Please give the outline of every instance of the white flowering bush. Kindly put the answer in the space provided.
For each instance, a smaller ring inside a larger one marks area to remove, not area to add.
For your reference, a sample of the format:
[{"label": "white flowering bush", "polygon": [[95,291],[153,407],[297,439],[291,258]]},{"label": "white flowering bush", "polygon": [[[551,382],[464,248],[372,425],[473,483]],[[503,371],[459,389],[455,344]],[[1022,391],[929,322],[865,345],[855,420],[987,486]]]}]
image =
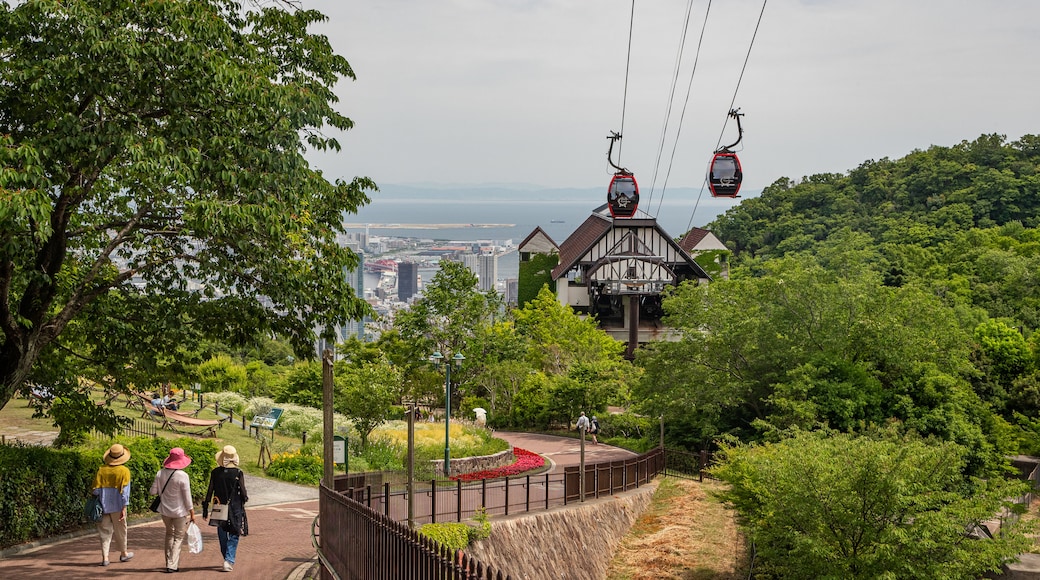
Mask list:
[{"label": "white flowering bush", "polygon": [[[297,438],[301,437],[305,430],[308,434],[308,441],[321,442],[323,434],[323,410],[291,404],[283,404],[278,407],[284,409],[276,428],[278,433]],[[350,421],[344,415],[334,414],[333,419],[334,430],[338,433],[343,433],[351,426]]]},{"label": "white flowering bush", "polygon": [[219,404],[219,408],[223,411],[233,410],[235,414],[241,416],[247,407],[247,400],[242,394],[231,391],[208,393],[204,395],[204,401],[207,406],[211,406],[214,404]]},{"label": "white flowering bush", "polygon": [[266,397],[253,397],[248,400],[244,412],[247,417],[254,417],[258,415],[265,415],[269,413],[271,409],[277,406],[273,399]]}]

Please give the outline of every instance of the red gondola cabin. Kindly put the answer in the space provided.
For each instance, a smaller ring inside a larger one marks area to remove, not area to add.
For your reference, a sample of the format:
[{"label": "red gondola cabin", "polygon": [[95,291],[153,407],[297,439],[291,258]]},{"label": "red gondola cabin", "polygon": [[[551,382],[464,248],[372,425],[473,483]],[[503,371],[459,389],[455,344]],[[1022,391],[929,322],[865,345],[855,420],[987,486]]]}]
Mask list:
[{"label": "red gondola cabin", "polygon": [[741,165],[736,154],[731,152],[719,152],[714,155],[709,170],[709,187],[713,197],[720,197],[737,198],[742,179]]},{"label": "red gondola cabin", "polygon": [[638,205],[639,197],[638,185],[633,174],[618,173],[614,175],[609,185],[607,199],[610,213],[613,218],[631,218],[635,213]]}]

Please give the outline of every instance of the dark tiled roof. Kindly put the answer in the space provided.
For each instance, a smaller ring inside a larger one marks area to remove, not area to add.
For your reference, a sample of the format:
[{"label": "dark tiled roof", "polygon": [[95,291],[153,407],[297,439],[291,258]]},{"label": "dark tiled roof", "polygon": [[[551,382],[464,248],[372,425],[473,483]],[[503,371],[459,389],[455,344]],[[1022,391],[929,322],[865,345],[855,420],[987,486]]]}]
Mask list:
[{"label": "dark tiled roof", "polygon": [[683,237],[679,244],[686,252],[691,252],[697,245],[701,241],[709,234],[709,231],[701,228],[693,228]]},{"label": "dark tiled roof", "polygon": [[593,213],[559,246],[560,252],[559,264],[552,270],[552,279],[556,280],[574,266],[577,261],[612,227],[612,221],[609,216],[605,217],[597,213]]}]

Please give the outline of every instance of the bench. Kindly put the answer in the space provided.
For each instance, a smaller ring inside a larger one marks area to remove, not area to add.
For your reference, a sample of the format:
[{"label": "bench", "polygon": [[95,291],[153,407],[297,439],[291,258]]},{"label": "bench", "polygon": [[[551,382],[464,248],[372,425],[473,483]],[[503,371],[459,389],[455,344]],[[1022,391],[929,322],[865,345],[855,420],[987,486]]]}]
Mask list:
[{"label": "bench", "polygon": [[254,417],[250,426],[250,434],[253,435],[255,430],[255,434],[259,436],[259,428],[267,429],[271,430],[273,439],[274,430],[284,410],[280,408],[272,408],[267,414],[254,416]]},{"label": "bench", "polygon": [[224,419],[218,419],[212,420],[204,419],[200,419],[191,415],[183,414],[164,408],[158,408],[163,419],[163,423],[162,428],[177,432],[186,432],[190,434],[200,435],[207,432],[211,437],[216,437],[216,430],[224,421]]}]

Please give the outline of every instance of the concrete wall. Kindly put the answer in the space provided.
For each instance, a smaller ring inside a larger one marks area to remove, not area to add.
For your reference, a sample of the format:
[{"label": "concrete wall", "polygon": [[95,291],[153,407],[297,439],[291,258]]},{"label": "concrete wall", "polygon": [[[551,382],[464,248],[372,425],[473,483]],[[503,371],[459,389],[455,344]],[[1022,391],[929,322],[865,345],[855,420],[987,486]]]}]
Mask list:
[{"label": "concrete wall", "polygon": [[492,531],[489,539],[476,542],[465,551],[483,562],[496,566],[500,566],[516,580],[600,580],[605,579],[608,565],[619,543],[649,504],[657,485],[656,480],[636,490],[579,504],[573,504],[547,511],[508,517],[491,516]]}]

